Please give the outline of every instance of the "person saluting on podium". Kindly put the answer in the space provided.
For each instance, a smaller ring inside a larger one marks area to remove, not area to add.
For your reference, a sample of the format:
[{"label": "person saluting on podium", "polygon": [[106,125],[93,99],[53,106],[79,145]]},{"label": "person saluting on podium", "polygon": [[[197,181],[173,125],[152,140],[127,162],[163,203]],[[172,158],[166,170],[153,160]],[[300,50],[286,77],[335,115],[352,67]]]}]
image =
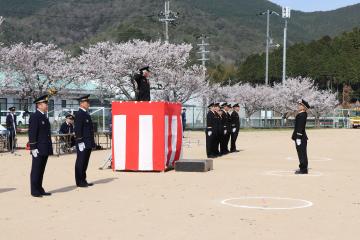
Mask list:
[{"label": "person saluting on podium", "polygon": [[47,117],[48,105],[48,95],[44,95],[34,101],[37,109],[35,113],[31,114],[29,121],[29,130],[28,134],[29,138],[29,142],[32,158],[32,164],[30,177],[31,183],[31,196],[36,197],[48,196],[52,193],[47,193],[42,186],[43,178],[44,173],[48,158],[48,156],[53,154],[52,142],[51,137],[51,128],[50,123]]},{"label": "person saluting on podium", "polygon": [[93,126],[92,120],[90,115],[88,111],[90,106],[89,100],[90,94],[77,99],[80,103],[79,110],[75,114],[74,128],[76,141],[77,156],[75,166],[75,175],[76,185],[83,188],[94,185],[92,183],[88,183],[87,180],[86,172],[92,150],[95,146]]},{"label": "person saluting on podium", "polygon": [[308,174],[308,164],[307,147],[307,143],[308,139],[305,128],[306,128],[307,116],[308,116],[307,111],[310,107],[309,103],[304,100],[299,100],[298,103],[298,113],[295,119],[295,124],[294,131],[292,135],[292,140],[296,141],[295,142],[297,152],[300,164],[299,166],[299,170],[296,171],[295,174]]},{"label": "person saluting on podium", "polygon": [[136,98],[137,101],[149,101],[151,100],[150,93],[150,83],[148,79],[150,76],[150,68],[151,67],[147,66],[140,69],[139,70],[140,73],[135,75],[133,83],[135,84]]}]

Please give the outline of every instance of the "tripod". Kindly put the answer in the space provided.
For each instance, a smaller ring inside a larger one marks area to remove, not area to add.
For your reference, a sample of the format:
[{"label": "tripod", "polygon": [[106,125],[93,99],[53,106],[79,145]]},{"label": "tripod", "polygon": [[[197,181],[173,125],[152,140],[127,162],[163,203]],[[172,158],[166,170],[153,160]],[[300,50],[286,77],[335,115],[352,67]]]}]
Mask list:
[{"label": "tripod", "polygon": [[102,165],[99,169],[102,170],[104,170],[104,168],[110,169],[111,168],[112,158],[112,153],[109,154],[109,155],[104,161]]}]

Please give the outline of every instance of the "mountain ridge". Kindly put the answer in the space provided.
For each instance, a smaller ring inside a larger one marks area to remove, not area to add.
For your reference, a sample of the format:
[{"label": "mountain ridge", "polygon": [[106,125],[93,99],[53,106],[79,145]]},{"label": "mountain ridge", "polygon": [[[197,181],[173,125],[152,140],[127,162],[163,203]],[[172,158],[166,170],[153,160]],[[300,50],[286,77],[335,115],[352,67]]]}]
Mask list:
[{"label": "mountain ridge", "polygon": [[[164,1],[116,0],[65,0],[61,1],[49,0],[32,0],[25,4],[22,0],[0,0],[0,15],[6,16],[6,21],[1,28],[0,40],[6,44],[34,41],[51,42],[55,43],[62,47],[70,49],[75,52],[79,50],[79,46],[104,40],[125,41],[134,38],[149,40],[163,39],[163,32],[164,26],[158,21],[158,13],[163,10]],[[189,42],[195,46],[198,41],[197,37],[203,34],[208,36],[211,44],[211,58],[213,62],[234,62],[244,60],[247,56],[264,51],[266,20],[266,16],[256,16],[259,12],[271,9],[281,13],[280,5],[264,0],[228,0],[224,2],[213,0],[183,0],[181,1],[171,1],[171,9],[180,13],[180,18],[176,20],[177,26],[170,26],[170,42]],[[300,42],[309,42],[320,38],[326,35],[335,36],[357,27],[360,20],[360,4],[354,5],[326,12],[317,12],[307,13],[299,11],[293,11],[289,24],[289,45]],[[283,20],[279,17],[271,16],[271,31],[275,42],[282,44],[282,38]]]}]

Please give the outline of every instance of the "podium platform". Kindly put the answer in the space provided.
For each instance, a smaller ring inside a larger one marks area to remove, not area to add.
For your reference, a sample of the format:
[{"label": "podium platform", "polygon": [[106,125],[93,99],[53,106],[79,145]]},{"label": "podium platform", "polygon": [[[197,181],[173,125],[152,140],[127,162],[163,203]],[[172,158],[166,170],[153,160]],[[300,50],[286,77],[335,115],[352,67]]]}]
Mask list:
[{"label": "podium platform", "polygon": [[112,154],[112,169],[115,171],[164,171],[169,168],[173,168],[176,162],[181,158],[182,142],[182,128],[181,109],[182,105],[180,103],[160,102],[112,102],[112,123],[113,127],[112,132],[113,141]]}]

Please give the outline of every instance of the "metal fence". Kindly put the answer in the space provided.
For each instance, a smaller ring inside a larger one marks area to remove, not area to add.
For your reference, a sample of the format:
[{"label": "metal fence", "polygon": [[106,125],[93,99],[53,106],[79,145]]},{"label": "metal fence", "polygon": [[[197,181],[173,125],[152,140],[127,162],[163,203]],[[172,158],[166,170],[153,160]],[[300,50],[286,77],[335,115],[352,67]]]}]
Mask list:
[{"label": "metal fence", "polygon": [[[265,118],[265,114],[263,112],[259,111],[250,118],[246,118],[244,112],[240,112],[240,124],[241,128],[294,128],[295,118],[291,117],[287,119],[283,119],[282,117],[275,117],[275,113],[268,114],[268,118]],[[314,128],[314,127],[327,128],[350,128],[350,118],[351,116],[347,113],[351,110],[343,109],[336,109],[333,113],[327,116],[321,117],[318,121],[310,115],[307,122],[307,127]],[[184,108],[186,108],[186,129],[191,130],[200,130],[206,128],[206,117],[208,109],[204,107],[188,106],[185,105]]]},{"label": "metal fence", "polygon": [[[241,128],[292,128],[294,125],[294,116],[287,119],[275,116],[271,111],[266,120],[264,111],[256,113],[249,119],[245,118],[245,113],[241,110],[240,115]],[[351,110],[343,109],[336,109],[333,113],[319,119],[318,124],[315,120],[315,118],[310,115],[307,125],[309,127],[334,128],[347,128],[351,127],[350,124]],[[111,123],[112,119],[110,106],[92,106],[89,111],[93,121],[95,132],[107,132],[111,131]],[[203,130],[206,126],[206,117],[208,110],[206,107],[202,107],[185,105],[182,107],[186,108],[186,130]],[[60,105],[54,105],[49,108],[48,116],[51,124],[53,133],[58,133],[61,125],[65,120],[65,116],[68,114],[74,114],[78,109],[78,104],[74,105],[68,105],[64,107]],[[28,123],[29,115],[22,111],[18,114],[18,121],[20,120],[22,127],[26,129]],[[5,122],[3,118],[2,125]]]}]

